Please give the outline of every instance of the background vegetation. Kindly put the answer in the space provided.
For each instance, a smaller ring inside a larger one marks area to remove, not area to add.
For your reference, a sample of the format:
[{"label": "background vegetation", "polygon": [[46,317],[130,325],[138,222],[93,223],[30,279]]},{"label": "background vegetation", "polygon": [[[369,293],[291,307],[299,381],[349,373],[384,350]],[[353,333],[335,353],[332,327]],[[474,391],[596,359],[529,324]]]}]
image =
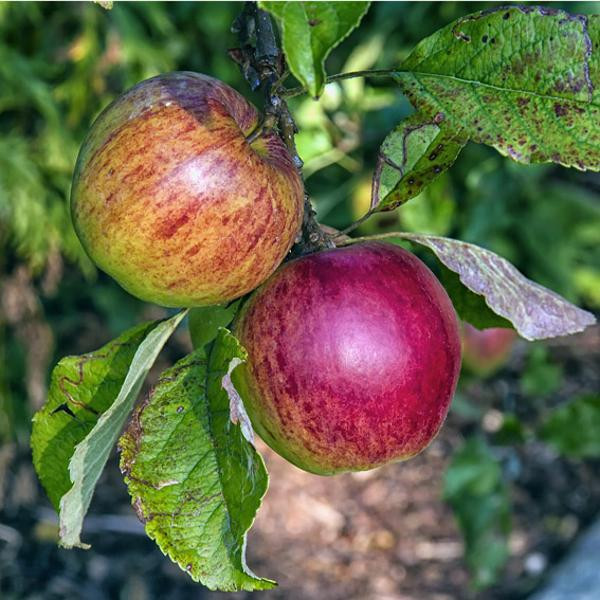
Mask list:
[{"label": "background vegetation", "polygon": [[[237,67],[226,54],[237,42],[229,27],[241,6],[234,3],[116,3],[111,12],[91,3],[4,3],[0,3],[0,447],[0,528],[2,516],[2,483],[26,454],[31,414],[44,401],[49,368],[60,357],[93,349],[141,319],[162,312],[131,297],[93,266],[82,250],[69,223],[68,200],[71,175],[78,148],[93,119],[115,96],[142,79],[170,70],[191,70],[211,74],[252,97]],[[479,244],[505,256],[531,278],[589,309],[600,310],[600,179],[597,174],[583,173],[550,165],[527,167],[511,162],[487,147],[470,144],[450,171],[422,194],[395,212],[375,216],[360,228],[361,233],[401,229],[448,235]],[[445,483],[446,500],[454,507],[467,542],[467,559],[475,585],[485,586],[495,581],[508,552],[510,466],[506,446],[524,443],[545,418],[548,406],[561,406],[593,391],[599,376],[579,354],[559,363],[554,349],[538,344],[520,348],[503,383],[524,403],[516,408],[514,396],[482,397],[480,381],[465,377],[454,409],[460,441],[481,430],[487,414],[487,441],[479,437],[459,445]],[[290,102],[300,130],[297,140],[309,191],[322,222],[342,229],[366,211],[370,192],[370,179],[378,147],[388,131],[412,109],[390,80],[351,80],[329,85],[319,103],[300,96]],[[328,59],[328,72],[393,67],[421,39],[459,16],[489,5],[483,3],[375,2],[361,25]],[[547,437],[562,454],[574,453],[564,433],[577,418],[583,431],[592,423],[591,438],[598,429],[597,419],[565,414],[545,429]],[[570,12],[597,12],[597,3],[562,2]],[[19,592],[14,586],[20,574],[11,581],[13,598],[35,597],[25,582]],[[500,425],[489,424],[490,409],[502,414]],[[171,350],[173,357],[187,342],[181,335]],[[597,415],[597,402],[591,400],[589,415]],[[595,512],[588,507],[583,511],[588,519]],[[2,569],[2,538],[0,534],[0,573]],[[37,492],[35,502],[45,502]]]}]

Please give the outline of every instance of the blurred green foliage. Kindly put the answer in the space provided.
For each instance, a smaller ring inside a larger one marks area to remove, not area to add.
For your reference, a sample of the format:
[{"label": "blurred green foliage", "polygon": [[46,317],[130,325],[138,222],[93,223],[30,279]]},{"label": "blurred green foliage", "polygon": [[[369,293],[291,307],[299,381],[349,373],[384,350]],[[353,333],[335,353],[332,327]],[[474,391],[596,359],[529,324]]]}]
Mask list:
[{"label": "blurred green foliage", "polygon": [[572,401],[550,413],[540,429],[540,437],[562,454],[576,458],[600,458],[600,395],[585,395]]},{"label": "blurred green foliage", "polygon": [[465,557],[473,575],[473,583],[476,588],[484,588],[494,583],[508,556],[507,540],[510,529],[510,505],[508,499],[508,490],[503,478],[501,465],[483,438],[473,437],[468,440],[459,451],[455,453],[444,479],[444,497],[451,505],[464,536],[466,546]]},{"label": "blurred green foliage", "polygon": [[[236,67],[226,53],[237,42],[229,27],[239,8],[235,3],[116,3],[110,12],[95,4],[0,3],[0,242],[3,257],[13,256],[41,272],[50,253],[57,250],[89,276],[94,272],[71,229],[67,201],[73,165],[79,146],[94,116],[118,94],[143,78],[174,69],[208,72],[250,95]],[[595,199],[599,178],[549,166],[525,167],[510,162],[486,147],[470,145],[450,174],[397,212],[373,220],[377,228],[395,227],[456,236],[489,247],[515,262],[527,275],[572,299],[600,307],[598,264],[600,260],[600,209]],[[318,103],[305,96],[291,101],[299,127],[298,146],[305,163],[305,175],[321,219],[335,226],[345,226],[363,212],[369,196],[368,181],[379,144],[390,129],[412,109],[389,79],[356,79],[330,84]],[[398,63],[420,39],[455,18],[480,8],[483,3],[375,3],[359,28],[335,50],[328,62],[328,72],[390,67]],[[593,3],[566,3],[571,11],[593,11]]]},{"label": "blurred green foliage", "polygon": [[[28,3],[4,2],[0,4],[0,440],[28,430],[35,401],[26,385],[35,366],[45,372],[57,358],[97,347],[136,322],[147,308],[93,268],[72,231],[68,207],[70,181],[77,151],[94,117],[117,95],[142,79],[173,69],[205,72],[225,81],[259,104],[226,52],[237,43],[229,27],[241,7],[237,2],[116,3],[110,12],[93,3]],[[361,227],[360,234],[401,229],[453,236],[482,245],[509,259],[530,278],[587,307],[600,309],[600,176],[547,165],[528,167],[514,163],[486,147],[469,144],[449,173],[397,211],[376,215]],[[366,212],[370,198],[370,178],[379,146],[387,133],[413,109],[389,79],[349,80],[328,85],[318,103],[305,96],[289,102],[300,130],[297,139],[308,189],[321,221],[341,229]],[[500,468],[489,446],[474,438],[456,455],[446,479],[445,495],[456,511],[467,541],[467,555],[479,586],[491,582],[504,559],[508,506]],[[332,53],[327,62],[328,73],[395,66],[423,38],[460,16],[491,5],[483,2],[374,2],[359,28]],[[521,386],[524,395],[544,395],[555,390],[563,374],[537,345],[526,362],[526,375]],[[547,431],[559,432],[566,424],[587,419],[587,411],[567,407],[568,414],[555,418]],[[597,3],[563,2],[552,4],[573,12],[597,12]],[[49,323],[53,339],[44,342],[29,326]],[[7,310],[8,288],[24,311]],[[571,447],[571,441],[556,442],[558,449]],[[48,352],[39,354],[43,342]],[[25,271],[25,282],[16,276]]]},{"label": "blurred green foliage", "polygon": [[555,391],[560,387],[563,375],[561,366],[552,361],[546,348],[540,344],[532,344],[529,348],[526,365],[520,380],[521,391],[526,396],[532,396],[543,397]]}]

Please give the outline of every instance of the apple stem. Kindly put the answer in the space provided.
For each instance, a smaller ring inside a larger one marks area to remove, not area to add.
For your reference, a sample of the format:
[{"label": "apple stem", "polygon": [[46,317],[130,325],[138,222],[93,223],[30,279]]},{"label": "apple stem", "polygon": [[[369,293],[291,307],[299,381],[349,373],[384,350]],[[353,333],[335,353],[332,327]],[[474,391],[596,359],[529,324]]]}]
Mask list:
[{"label": "apple stem", "polygon": [[[286,146],[293,160],[295,166],[301,174],[303,163],[296,149],[295,136],[298,130],[292,115],[285,100],[286,90],[282,85],[288,74],[284,56],[279,46],[270,16],[267,12],[259,9],[255,1],[247,1],[232,26],[232,31],[238,34],[240,47],[229,51],[229,55],[240,67],[242,73],[253,91],[261,88],[265,97],[264,115],[256,129],[248,135],[247,139],[250,143],[269,131],[276,131]],[[294,257],[310,253],[327,248],[335,247],[332,236],[323,231],[315,218],[315,212],[305,191],[304,210],[302,226],[290,255]]]}]

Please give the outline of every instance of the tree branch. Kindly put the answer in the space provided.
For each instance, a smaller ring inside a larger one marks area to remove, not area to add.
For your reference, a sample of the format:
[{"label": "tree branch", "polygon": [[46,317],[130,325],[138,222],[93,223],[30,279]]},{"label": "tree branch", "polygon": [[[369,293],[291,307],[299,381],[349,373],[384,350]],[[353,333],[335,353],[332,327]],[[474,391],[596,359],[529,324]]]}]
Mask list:
[{"label": "tree branch", "polygon": [[[261,89],[264,96],[263,117],[256,130],[249,135],[247,139],[254,140],[268,131],[276,131],[288,149],[296,167],[300,173],[303,163],[297,152],[295,143],[296,125],[285,100],[286,91],[281,84],[288,75],[283,54],[280,49],[271,19],[267,12],[258,9],[256,2],[245,2],[244,7],[234,22],[232,31],[238,35],[240,48],[230,50],[230,56],[240,67],[245,78],[253,90]],[[302,226],[291,253],[292,256],[299,256],[334,246],[330,236],[323,231],[315,219],[315,212],[305,191],[304,212]]]}]

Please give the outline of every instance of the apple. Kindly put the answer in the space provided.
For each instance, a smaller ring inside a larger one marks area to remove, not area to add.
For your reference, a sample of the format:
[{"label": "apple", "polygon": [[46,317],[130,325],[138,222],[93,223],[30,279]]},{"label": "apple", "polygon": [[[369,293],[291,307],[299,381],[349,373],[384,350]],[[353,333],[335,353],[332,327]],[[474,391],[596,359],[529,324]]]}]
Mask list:
[{"label": "apple", "polygon": [[410,252],[391,244],[370,242],[309,254],[284,264],[247,300],[236,319],[233,329],[248,352],[248,361],[233,373],[255,430],[271,448],[298,467],[320,475],[371,469],[389,462],[410,458],[425,448],[439,431],[448,411],[460,371],[460,341],[457,317],[448,295],[430,270]]},{"label": "apple", "polygon": [[517,334],[514,330],[506,328],[491,328],[480,330],[463,321],[461,329],[463,364],[466,369],[479,376],[484,377],[492,375],[506,363],[517,338]]},{"label": "apple", "polygon": [[291,248],[301,223],[304,191],[300,176],[286,147],[275,133],[264,133],[250,144],[246,138],[258,126],[258,111],[231,87],[211,77],[191,72],[174,72],[145,80],[120,96],[96,119],[80,151],[75,170],[71,198],[72,217],[77,235],[93,261],[132,294],[142,299],[170,307],[202,306],[225,303],[254,289],[274,271]]}]

